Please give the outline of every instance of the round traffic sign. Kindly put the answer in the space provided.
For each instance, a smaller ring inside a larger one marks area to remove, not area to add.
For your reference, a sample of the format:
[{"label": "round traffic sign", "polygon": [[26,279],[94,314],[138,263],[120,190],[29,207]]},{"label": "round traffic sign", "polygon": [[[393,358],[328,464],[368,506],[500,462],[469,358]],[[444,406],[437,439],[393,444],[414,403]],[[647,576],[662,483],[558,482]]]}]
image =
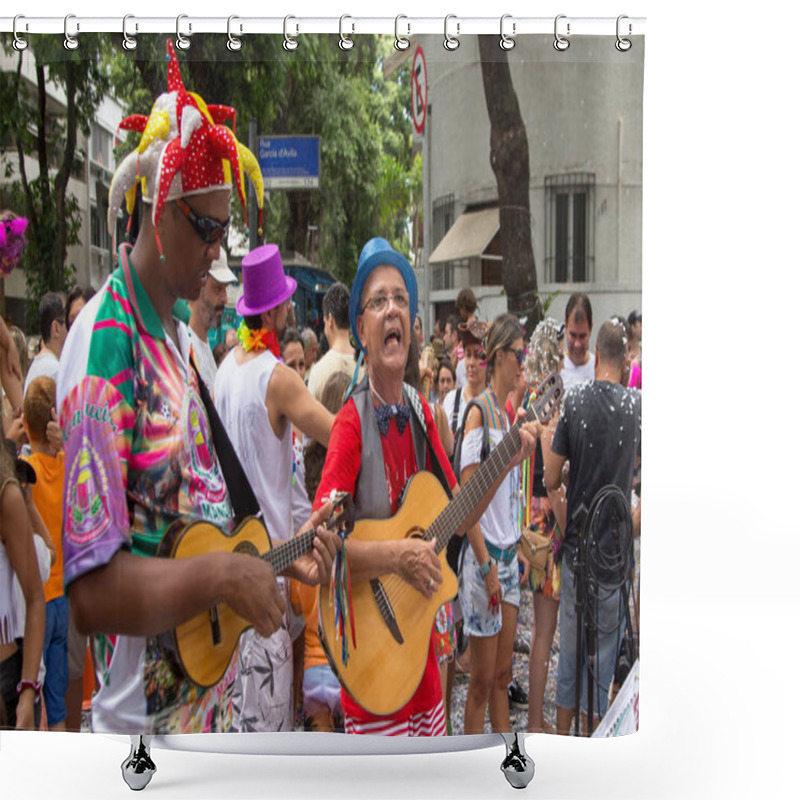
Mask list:
[{"label": "round traffic sign", "polygon": [[412,91],[412,120],[416,131],[420,134],[424,131],[428,101],[428,85],[426,64],[422,48],[418,46],[413,56],[411,85]]}]

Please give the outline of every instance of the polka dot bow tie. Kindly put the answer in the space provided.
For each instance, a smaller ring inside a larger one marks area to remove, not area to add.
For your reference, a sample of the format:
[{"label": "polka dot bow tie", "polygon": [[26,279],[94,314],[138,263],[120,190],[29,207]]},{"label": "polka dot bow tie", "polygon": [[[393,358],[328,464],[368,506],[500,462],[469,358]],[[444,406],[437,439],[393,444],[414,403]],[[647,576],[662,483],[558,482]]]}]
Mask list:
[{"label": "polka dot bow tie", "polygon": [[410,418],[410,407],[406,405],[396,405],[389,404],[377,406],[375,409],[379,430],[382,436],[386,436],[388,432],[390,420],[392,416],[396,416],[398,429],[401,434],[402,434]]}]

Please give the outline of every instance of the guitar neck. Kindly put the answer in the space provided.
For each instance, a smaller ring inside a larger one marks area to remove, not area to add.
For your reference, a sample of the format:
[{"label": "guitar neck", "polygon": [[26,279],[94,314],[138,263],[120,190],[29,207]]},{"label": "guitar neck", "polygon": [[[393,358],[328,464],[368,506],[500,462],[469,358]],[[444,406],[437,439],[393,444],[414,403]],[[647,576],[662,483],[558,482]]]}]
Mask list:
[{"label": "guitar neck", "polygon": [[464,525],[471,512],[488,492],[497,479],[503,474],[509,462],[520,449],[520,426],[537,418],[537,411],[535,405],[530,405],[524,419],[516,421],[497,447],[492,450],[487,458],[460,489],[458,493],[427,530],[424,538],[430,540],[435,538],[437,543],[435,548],[437,553],[444,549],[452,535],[464,529]]},{"label": "guitar neck", "polygon": [[[303,555],[313,549],[313,544],[316,534],[316,528],[313,528],[294,538],[260,556],[264,560],[271,564],[276,574],[283,572],[286,568]],[[336,530],[342,520],[349,520],[352,525],[352,500],[349,494],[341,492],[335,492],[330,500],[334,505],[334,510],[325,523],[326,530]]]},{"label": "guitar neck", "polygon": [[261,558],[271,564],[276,574],[280,574],[290,565],[296,560],[313,548],[313,543],[316,533],[316,529],[311,529],[262,555]]}]

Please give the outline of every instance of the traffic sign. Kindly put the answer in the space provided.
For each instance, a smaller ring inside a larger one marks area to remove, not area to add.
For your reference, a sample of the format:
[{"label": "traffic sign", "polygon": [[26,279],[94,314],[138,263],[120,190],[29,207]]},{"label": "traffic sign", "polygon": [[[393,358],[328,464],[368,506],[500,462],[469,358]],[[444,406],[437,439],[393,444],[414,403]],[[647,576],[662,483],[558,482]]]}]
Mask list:
[{"label": "traffic sign", "polygon": [[412,94],[412,120],[418,135],[424,131],[428,101],[428,86],[426,62],[422,48],[418,46],[414,54],[412,65],[412,78],[411,82]]},{"label": "traffic sign", "polygon": [[264,180],[265,189],[308,188],[319,188],[320,173],[319,164],[319,136],[279,136],[269,137],[258,137],[257,157]]}]

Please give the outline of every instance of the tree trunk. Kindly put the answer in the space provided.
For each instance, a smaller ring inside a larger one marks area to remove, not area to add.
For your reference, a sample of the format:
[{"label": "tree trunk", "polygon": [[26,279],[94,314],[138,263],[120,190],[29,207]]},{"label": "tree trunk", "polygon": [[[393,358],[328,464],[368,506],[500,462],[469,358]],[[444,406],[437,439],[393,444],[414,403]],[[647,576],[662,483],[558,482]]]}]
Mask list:
[{"label": "tree trunk", "polygon": [[74,160],[77,142],[77,123],[75,65],[70,61],[67,65],[65,90],[67,103],[66,138],[62,162],[59,169],[54,182],[55,205],[57,212],[56,244],[54,253],[53,274],[56,282],[55,287],[59,290],[65,290],[65,267],[67,256],[67,225],[66,202],[68,185],[72,166]]},{"label": "tree trunk", "polygon": [[[38,213],[33,198],[31,188],[28,181],[25,163],[25,156],[22,138],[20,131],[15,131],[14,137],[16,141],[20,178],[21,183],[25,198],[27,218],[32,229],[35,229],[38,224]],[[20,51],[15,77],[15,96],[19,98],[20,94],[21,72],[23,60],[23,53]]]},{"label": "tree trunk", "polygon": [[290,221],[289,226],[289,240],[287,244],[287,249],[296,251],[306,256],[310,206],[310,192],[306,190],[299,190],[295,191],[287,191]]},{"label": "tree trunk", "polygon": [[498,187],[500,230],[503,257],[502,272],[509,310],[521,317],[527,317],[526,328],[530,333],[542,317],[531,237],[531,220],[529,190],[530,172],[527,134],[511,76],[506,52],[498,47],[496,36],[482,35],[478,36],[485,98],[491,126],[490,147],[490,159]]}]

